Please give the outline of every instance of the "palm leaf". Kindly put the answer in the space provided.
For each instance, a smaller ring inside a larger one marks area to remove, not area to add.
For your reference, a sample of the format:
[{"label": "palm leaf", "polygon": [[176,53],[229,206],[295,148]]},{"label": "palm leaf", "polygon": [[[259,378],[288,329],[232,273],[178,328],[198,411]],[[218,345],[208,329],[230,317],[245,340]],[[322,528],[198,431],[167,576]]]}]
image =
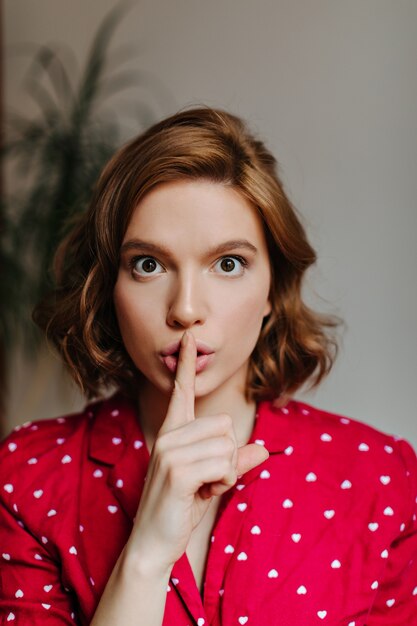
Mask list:
[{"label": "palm leaf", "polygon": [[[126,9],[126,5],[119,5],[106,15],[95,36],[77,87],[58,51],[54,47],[43,46],[34,53],[25,82],[26,91],[37,104],[39,112],[35,119],[28,119],[13,111],[8,117],[8,138],[0,155],[13,169],[15,188],[3,204],[3,230],[0,241],[0,260],[3,278],[0,282],[0,340],[6,345],[13,343],[20,334],[29,349],[38,335],[34,332],[29,313],[35,304],[51,286],[50,269],[57,242],[75,215],[86,210],[97,178],[104,164],[118,146],[120,134],[119,125],[115,117],[100,120],[98,111],[104,96],[109,96],[132,84],[134,76],[113,63],[113,78],[109,81],[107,75],[108,51],[114,31]],[[151,110],[144,104],[139,103],[135,110],[142,112],[146,122],[153,121]]]}]

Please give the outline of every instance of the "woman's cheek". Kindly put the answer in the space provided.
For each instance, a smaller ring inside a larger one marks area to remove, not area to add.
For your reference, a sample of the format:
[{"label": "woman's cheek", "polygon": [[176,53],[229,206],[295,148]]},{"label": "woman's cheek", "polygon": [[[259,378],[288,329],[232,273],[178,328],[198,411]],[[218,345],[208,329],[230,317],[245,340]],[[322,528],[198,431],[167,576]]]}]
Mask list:
[{"label": "woman's cheek", "polygon": [[264,290],[249,290],[242,298],[239,303],[238,309],[239,321],[239,325],[243,325],[247,327],[255,326],[257,327],[262,321],[267,300],[267,295],[265,295]]},{"label": "woman's cheek", "polygon": [[224,315],[222,324],[226,341],[230,348],[232,349],[233,357],[243,358],[247,359],[252,352],[257,342],[260,332],[262,324],[264,306],[261,307],[258,299],[252,296],[241,301],[240,306],[232,308],[233,310],[224,311]]}]

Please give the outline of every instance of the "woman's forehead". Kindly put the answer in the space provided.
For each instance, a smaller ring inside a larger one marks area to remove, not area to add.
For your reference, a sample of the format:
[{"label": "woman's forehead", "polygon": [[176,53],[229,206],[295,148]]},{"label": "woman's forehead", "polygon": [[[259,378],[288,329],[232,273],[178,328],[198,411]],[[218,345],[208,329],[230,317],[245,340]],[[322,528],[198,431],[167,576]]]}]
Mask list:
[{"label": "woman's forehead", "polygon": [[213,246],[219,243],[218,239],[248,239],[263,240],[264,235],[261,218],[256,208],[234,187],[202,180],[186,181],[181,180],[162,184],[156,187],[143,197],[134,209],[125,234],[124,242],[133,236],[165,238],[169,241],[181,240],[187,237],[195,237]]}]

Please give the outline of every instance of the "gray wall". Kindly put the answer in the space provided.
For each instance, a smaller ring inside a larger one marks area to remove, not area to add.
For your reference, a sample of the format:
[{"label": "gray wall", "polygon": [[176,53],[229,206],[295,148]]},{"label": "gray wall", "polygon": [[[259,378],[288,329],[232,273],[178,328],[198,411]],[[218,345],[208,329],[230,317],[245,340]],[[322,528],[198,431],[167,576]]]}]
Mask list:
[{"label": "gray wall", "polygon": [[[417,48],[417,4],[416,0],[213,0],[206,2],[195,0],[145,0],[135,3],[117,30],[117,43],[133,43],[137,54],[137,71],[147,71],[157,79],[152,92],[144,88],[124,94],[118,110],[125,119],[126,137],[133,126],[134,100],[146,99],[159,118],[185,105],[203,103],[224,107],[246,118],[277,155],[288,193],[304,218],[311,240],[320,257],[316,268],[309,274],[305,293],[307,301],[324,310],[337,312],[348,322],[342,349],[334,370],[317,392],[299,398],[323,408],[363,420],[383,430],[404,436],[417,446],[415,387],[417,375],[416,203],[417,193],[417,89],[416,70]],[[6,60],[6,96],[9,105],[23,109],[29,105],[22,95],[21,80],[27,62],[13,52],[16,42],[65,42],[82,58],[99,21],[113,3],[107,0],[36,0],[5,0]],[[9,416],[17,422],[42,415],[47,416],[80,406],[81,400],[74,392],[63,392],[51,373],[36,374],[47,381],[41,391],[39,385],[22,395],[22,380],[30,380],[33,375],[13,364],[14,391]]]}]

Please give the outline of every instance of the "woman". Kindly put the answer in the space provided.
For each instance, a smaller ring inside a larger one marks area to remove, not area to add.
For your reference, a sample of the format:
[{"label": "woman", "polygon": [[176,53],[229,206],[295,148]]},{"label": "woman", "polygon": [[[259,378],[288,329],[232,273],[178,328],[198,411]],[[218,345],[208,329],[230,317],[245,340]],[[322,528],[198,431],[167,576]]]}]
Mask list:
[{"label": "woman", "polygon": [[281,625],[395,626],[417,624],[416,457],[409,444],[350,419],[325,412],[291,398],[306,381],[317,386],[331,369],[337,347],[332,333],[339,320],[314,313],[301,300],[302,278],[316,258],[301,224],[281,185],[274,158],[237,118],[220,110],[204,108],[181,112],[157,124],[117,153],[104,170],[88,214],[59,247],[56,259],[57,290],[35,312],[35,320],[53,341],[78,384],[89,397],[99,397],[105,388],[116,388],[113,395],[90,404],[81,414],[19,426],[2,444],[1,623],[34,624],[90,624],[94,626]]}]

